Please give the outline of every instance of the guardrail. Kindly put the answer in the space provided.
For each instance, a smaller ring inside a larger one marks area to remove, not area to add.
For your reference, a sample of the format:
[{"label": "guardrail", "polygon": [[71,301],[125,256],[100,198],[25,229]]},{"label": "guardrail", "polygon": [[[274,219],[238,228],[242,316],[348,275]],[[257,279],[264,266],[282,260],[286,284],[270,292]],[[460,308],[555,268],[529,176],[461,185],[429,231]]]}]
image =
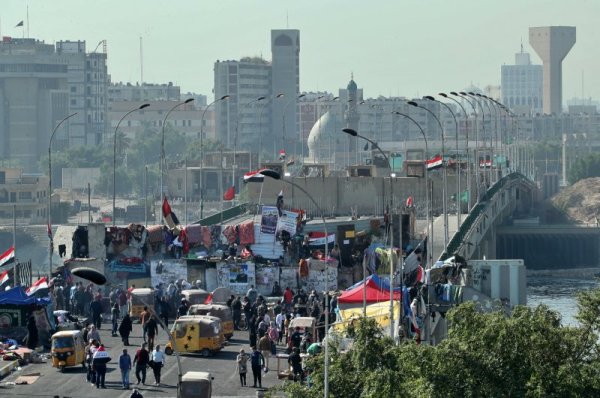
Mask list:
[{"label": "guardrail", "polygon": [[238,216],[243,214],[247,212],[248,203],[242,203],[238,205],[217,213],[198,221],[194,222],[194,224],[199,224],[203,226],[209,226],[214,225],[219,223],[223,220],[227,220]]},{"label": "guardrail", "polygon": [[459,250],[463,243],[464,238],[467,236],[478,219],[487,207],[488,203],[493,197],[504,189],[508,185],[518,180],[527,182],[533,186],[533,183],[522,174],[518,172],[514,172],[505,176],[499,180],[487,190],[481,199],[471,210],[449,242],[443,253],[440,256],[438,260],[445,259]]}]

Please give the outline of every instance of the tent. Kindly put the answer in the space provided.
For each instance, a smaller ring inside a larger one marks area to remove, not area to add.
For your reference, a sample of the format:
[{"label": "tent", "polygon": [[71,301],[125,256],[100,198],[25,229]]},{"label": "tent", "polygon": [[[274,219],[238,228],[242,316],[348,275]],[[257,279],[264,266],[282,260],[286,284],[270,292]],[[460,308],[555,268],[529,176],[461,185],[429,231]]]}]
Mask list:
[{"label": "tent", "polygon": [[17,286],[2,293],[0,293],[0,305],[32,305],[30,304],[45,305],[50,304],[50,297],[43,298],[39,298],[34,296],[35,295],[29,296],[25,293],[25,289],[21,286]]},{"label": "tent", "polygon": [[[390,305],[389,300],[365,306],[366,308],[366,316],[369,318],[373,318],[384,331],[389,328],[390,322]],[[363,307],[354,307],[338,311],[338,321],[334,326],[335,330],[342,332],[346,330],[351,323],[353,319],[357,319],[363,316]],[[395,322],[399,319],[400,313],[400,304],[396,300],[393,305]]]},{"label": "tent", "polygon": [[[387,301],[389,305],[390,295],[389,289],[385,289],[382,282],[377,275],[367,277],[366,282],[360,282],[346,289],[338,298],[338,304],[342,307],[346,308],[355,306],[363,303],[363,291],[366,284],[366,300],[367,304],[370,304]],[[394,288],[394,300],[401,300],[401,293]]]}]

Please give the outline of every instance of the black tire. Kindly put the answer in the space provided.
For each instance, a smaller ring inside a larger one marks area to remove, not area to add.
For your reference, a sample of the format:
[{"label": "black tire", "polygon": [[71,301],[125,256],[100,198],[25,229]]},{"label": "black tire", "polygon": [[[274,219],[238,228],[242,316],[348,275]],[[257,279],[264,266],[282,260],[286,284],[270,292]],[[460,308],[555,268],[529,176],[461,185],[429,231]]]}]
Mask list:
[{"label": "black tire", "polygon": [[170,347],[166,347],[165,350],[165,354],[170,355],[174,354],[173,353],[173,349]]},{"label": "black tire", "polygon": [[65,369],[65,366],[59,366],[58,369],[60,373],[64,373]]},{"label": "black tire", "polygon": [[201,352],[201,355],[204,357],[209,357],[211,353],[209,349],[208,348],[204,348]]}]

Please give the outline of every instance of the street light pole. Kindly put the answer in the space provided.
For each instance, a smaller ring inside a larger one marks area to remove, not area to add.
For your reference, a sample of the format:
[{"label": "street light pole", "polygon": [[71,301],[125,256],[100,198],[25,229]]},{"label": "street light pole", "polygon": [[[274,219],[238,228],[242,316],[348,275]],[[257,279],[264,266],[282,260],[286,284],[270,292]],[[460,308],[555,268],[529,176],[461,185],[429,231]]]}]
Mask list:
[{"label": "street light pole", "polygon": [[[288,107],[292,102],[296,102],[297,100],[306,96],[307,95],[303,93],[291,99],[285,104],[282,116],[282,149],[286,154],[285,149],[286,125],[285,121],[285,117]],[[274,161],[277,157],[276,148],[275,150],[274,157]]]},{"label": "street light pole", "polygon": [[[51,228],[51,207],[52,185],[52,176],[51,153],[51,148],[53,139],[56,132],[63,122],[79,113],[75,112],[67,116],[60,121],[54,128],[51,134],[48,147],[49,176],[48,197],[48,213],[47,211],[48,228]],[[52,266],[53,240],[53,237],[50,233],[49,254],[49,271],[48,280],[51,280]],[[13,244],[14,247],[14,241]]]},{"label": "street light pole", "polygon": [[118,122],[114,132],[113,141],[113,187],[112,210],[112,216],[113,226],[117,225],[116,224],[116,212],[115,214],[116,208],[116,157],[117,135],[118,129],[122,121],[130,114],[138,110],[141,110],[151,105],[149,103],[145,103],[133,109],[124,114]]},{"label": "street light pole", "polygon": [[[259,116],[259,130],[260,128],[259,137],[260,135],[259,140],[258,161],[258,167],[256,168],[260,168],[262,163],[263,140],[262,123],[262,119],[264,112],[273,99],[272,97],[264,104]],[[274,97],[276,98],[280,98],[284,97],[284,93],[279,93]]]},{"label": "street light pole", "polygon": [[440,129],[442,146],[441,150],[442,164],[443,170],[442,174],[443,182],[443,211],[444,233],[444,247],[447,247],[449,239],[448,220],[447,195],[448,195],[447,178],[447,170],[445,162],[445,136],[443,127],[438,117],[429,109],[420,105],[414,101],[408,101],[408,104],[413,106],[419,108],[423,109],[433,116],[437,122]]},{"label": "street light pole", "polygon": [[[500,147],[498,140],[498,128],[499,110],[498,105],[495,100],[485,95],[481,95],[486,101],[493,106],[495,119],[494,120],[494,139],[497,156],[502,153],[502,149],[501,140],[500,141]],[[499,168],[502,174],[502,163],[496,162]],[[498,174],[494,172],[496,182],[498,179]]]},{"label": "street light pole", "polygon": [[[482,103],[484,103],[486,106],[490,115],[490,142],[489,140],[490,145],[489,149],[490,153],[490,165],[488,174],[489,176],[489,180],[488,182],[490,186],[492,185],[493,181],[493,175],[492,171],[493,167],[494,149],[493,142],[493,136],[491,131],[492,127],[491,119],[492,115],[491,109],[488,102],[483,99],[483,95],[482,95],[478,93],[470,93],[480,98]],[[487,168],[487,161],[485,165]]]},{"label": "street light pole", "polygon": [[[359,134],[354,130],[349,128],[343,128],[343,132],[352,136],[360,138],[370,143],[372,148],[374,148],[378,150],[384,158],[390,170],[390,180],[389,219],[390,252],[390,303],[390,337],[394,340],[395,333],[394,320],[394,291],[393,286],[394,272],[393,249],[394,251],[393,238],[393,219],[392,214],[393,208],[392,201],[393,197],[392,172],[392,166],[387,155],[383,151],[376,142],[366,137]],[[366,316],[366,272],[364,276],[363,301],[363,316]],[[403,270],[402,229],[402,221],[400,221],[400,261],[401,267]],[[403,275],[400,275],[401,285],[400,287],[402,292],[402,283]],[[400,314],[399,325],[402,321],[402,311]]]},{"label": "street light pole", "polygon": [[[478,143],[479,131],[478,124],[477,111],[475,106],[471,100],[470,101],[464,92],[457,93],[453,91],[449,93],[453,95],[461,98],[467,102],[472,108],[474,113],[475,133],[475,147],[473,159],[473,163],[474,171],[476,178],[476,194],[477,196],[475,202],[479,201],[480,192],[479,189],[480,189],[478,181],[479,181],[478,148]],[[472,198],[469,196],[469,202],[468,206],[470,212]],[[472,177],[469,177],[469,188],[471,185],[471,181]]]},{"label": "street light pole", "polygon": [[428,243],[426,249],[427,253],[427,257],[429,257],[430,261],[426,258],[425,263],[426,268],[433,265],[432,256],[432,249],[429,249],[429,247],[433,248],[433,233],[432,218],[430,212],[429,201],[429,188],[428,171],[426,163],[428,150],[428,143],[426,135],[422,127],[418,122],[408,115],[394,110],[394,114],[403,116],[408,119],[416,125],[420,131],[425,143],[425,172],[424,170],[425,186],[426,218]]},{"label": "street light pole", "polygon": [[[485,115],[483,107],[476,97],[472,92],[465,93],[464,91],[460,93],[465,96],[469,96],[479,107],[481,112],[482,121],[481,126],[481,133],[482,131],[481,137],[484,144],[485,144]],[[481,166],[478,157],[475,161],[478,172],[477,173],[478,179],[481,174],[481,169],[480,171]],[[478,180],[478,195],[480,193],[479,182]],[[485,168],[482,176],[485,178]],[[484,166],[485,164],[485,154],[484,156]],[[479,197],[478,200],[479,202]]]},{"label": "street light pole", "polygon": [[[238,116],[236,119],[236,126],[234,140],[234,149],[232,169],[232,185],[234,188],[234,195],[236,188],[236,176],[235,172],[237,167],[236,157],[237,153],[237,145],[238,131],[240,124],[240,120],[243,116],[243,109],[256,102],[264,100],[267,97],[261,96],[243,105],[241,111],[238,106]],[[243,124],[242,127],[243,129]]]},{"label": "street light pole", "polygon": [[[301,186],[291,181],[281,178],[281,175],[276,171],[269,169],[260,170],[260,174],[261,174],[288,184],[304,193],[311,201],[320,214],[323,224],[323,228],[325,236],[325,243],[324,254],[326,259],[328,256],[328,246],[327,239],[328,235],[327,230],[327,225],[322,208],[317,203],[313,197]],[[326,285],[325,300],[326,304],[325,315],[325,333],[324,372],[324,398],[329,398],[329,383],[328,379],[329,365],[329,341],[328,337],[330,304],[329,295],[329,287]],[[329,280],[329,265],[326,265],[325,271],[327,284]]]},{"label": "street light pole", "polygon": [[[172,111],[181,106],[189,103],[195,100],[194,98],[190,98],[178,103],[171,107],[165,116],[163,120],[161,132],[161,143],[160,166],[160,200],[162,201],[164,194],[163,178],[164,174],[165,153],[164,146],[165,128],[168,117]],[[161,224],[163,221],[163,216],[161,211]]]},{"label": "street light pole", "polygon": [[[450,100],[457,104],[461,109],[464,115],[465,119],[465,138],[466,142],[465,146],[467,165],[467,171],[466,176],[467,184],[466,182],[467,198],[467,213],[470,209],[469,203],[471,196],[471,192],[470,181],[471,177],[470,168],[471,170],[469,151],[469,130],[468,115],[465,109],[461,103],[454,98],[444,93],[438,93],[438,95]],[[459,168],[462,168],[460,160],[459,161]],[[461,202],[459,202],[459,206],[462,206]],[[460,187],[460,179],[459,181],[459,189]],[[460,218],[459,223],[460,225]]]},{"label": "street light pole", "polygon": [[458,159],[456,171],[457,187],[456,193],[457,219],[457,231],[460,226],[461,222],[460,191],[461,193],[460,182],[460,175],[461,171],[460,166],[460,160],[458,152],[459,148],[458,141],[459,141],[458,132],[458,123],[455,115],[451,108],[445,103],[437,100],[431,96],[426,96],[422,98],[432,101],[437,102],[445,107],[450,113],[455,123],[455,132],[456,134],[455,138],[456,150],[456,155]]},{"label": "street light pole", "polygon": [[223,95],[223,96],[215,100],[205,107],[201,118],[200,145],[201,158],[200,165],[200,187],[201,185],[200,192],[200,219],[204,218],[203,217],[204,201],[204,181],[203,176],[204,150],[203,145],[204,131],[204,118],[207,111],[210,107],[217,102],[221,101],[226,100],[231,96],[227,95]]}]

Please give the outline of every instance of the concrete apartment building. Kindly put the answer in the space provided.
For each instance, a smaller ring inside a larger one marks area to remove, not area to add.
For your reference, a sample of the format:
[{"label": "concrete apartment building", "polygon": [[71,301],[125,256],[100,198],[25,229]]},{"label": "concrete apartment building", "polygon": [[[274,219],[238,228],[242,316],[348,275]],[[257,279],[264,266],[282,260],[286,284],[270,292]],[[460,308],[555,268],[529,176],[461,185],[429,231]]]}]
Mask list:
[{"label": "concrete apartment building", "polygon": [[543,112],[543,70],[542,65],[535,65],[531,63],[530,54],[524,51],[521,45],[521,51],[515,54],[515,65],[501,65],[501,79],[502,103],[507,106],[517,114],[537,114]]},{"label": "concrete apartment building", "polygon": [[[225,101],[217,101],[214,105],[215,112],[216,134],[217,139],[229,149],[243,148],[258,152],[260,147],[261,136],[264,143],[269,142],[269,131],[272,101],[270,100],[271,86],[271,63],[259,57],[246,57],[238,60],[217,61],[214,66],[214,88],[215,98],[219,99],[226,95],[231,96]],[[262,100],[257,99],[264,96]]]},{"label": "concrete apartment building", "polygon": [[57,123],[71,113],[77,112],[77,115],[65,122],[56,133],[53,143],[54,150],[66,147],[93,146],[99,144],[106,129],[106,85],[108,81],[105,47],[101,53],[97,51],[100,43],[92,53],[86,53],[85,41],[58,41],[56,46],[31,38],[21,39],[4,37],[0,45],[0,104],[0,141],[2,145],[2,158],[12,165],[22,167],[26,172],[39,171],[38,160],[47,152],[50,136]]},{"label": "concrete apartment building", "polygon": [[149,83],[135,84],[118,82],[120,83],[111,83],[107,88],[109,105],[118,102],[131,101],[135,102],[148,101],[179,101],[181,97],[180,91],[180,87],[175,85],[171,82],[164,84],[153,84]]},{"label": "concrete apartment building", "polygon": [[48,188],[48,177],[40,174],[32,174],[24,173],[23,169],[19,168],[0,168],[0,219],[12,219],[13,215],[13,211],[16,211],[16,217],[20,222],[33,223],[43,223],[47,218],[47,212],[48,200],[47,196]]}]

